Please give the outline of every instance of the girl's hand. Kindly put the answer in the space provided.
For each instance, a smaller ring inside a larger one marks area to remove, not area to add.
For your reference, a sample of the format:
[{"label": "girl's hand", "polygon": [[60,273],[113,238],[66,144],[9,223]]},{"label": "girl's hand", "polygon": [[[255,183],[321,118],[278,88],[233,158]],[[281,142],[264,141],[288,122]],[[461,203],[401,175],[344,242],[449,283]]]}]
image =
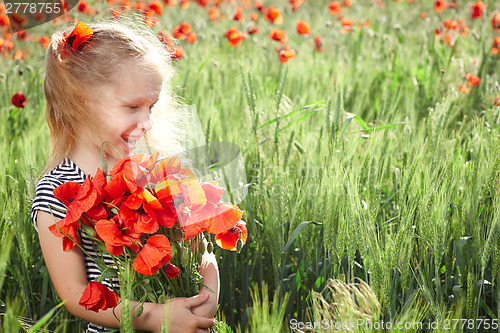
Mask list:
[{"label": "girl's hand", "polygon": [[[203,293],[189,298],[173,298],[166,303],[166,317],[165,322],[169,327],[168,333],[195,333],[208,332],[208,329],[215,324],[214,318],[209,318],[197,315],[192,312],[192,309],[205,303],[209,298],[209,293]],[[159,328],[153,333],[161,333],[161,328]]]}]

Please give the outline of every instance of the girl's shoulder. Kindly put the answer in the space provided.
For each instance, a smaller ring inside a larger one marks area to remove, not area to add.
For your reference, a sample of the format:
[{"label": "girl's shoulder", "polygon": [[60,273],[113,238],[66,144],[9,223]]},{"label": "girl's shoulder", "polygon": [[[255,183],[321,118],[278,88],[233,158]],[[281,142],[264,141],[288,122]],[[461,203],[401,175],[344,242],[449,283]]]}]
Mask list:
[{"label": "girl's shoulder", "polygon": [[53,169],[42,176],[36,187],[35,197],[32,204],[31,217],[33,223],[36,229],[36,217],[37,211],[41,210],[51,214],[55,217],[60,219],[64,218],[66,207],[60,200],[54,197],[53,190],[57,187],[67,182],[75,182],[82,183],[85,179],[85,175],[78,167],[75,163],[68,158],[65,158],[60,164]]}]

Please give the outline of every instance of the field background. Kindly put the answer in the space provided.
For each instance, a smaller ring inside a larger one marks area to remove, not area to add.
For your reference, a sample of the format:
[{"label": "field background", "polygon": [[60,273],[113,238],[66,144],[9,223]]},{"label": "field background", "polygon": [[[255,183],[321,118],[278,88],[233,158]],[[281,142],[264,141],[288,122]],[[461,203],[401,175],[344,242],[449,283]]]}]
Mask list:
[{"label": "field background", "polygon": [[[178,5],[164,8],[153,31],[172,30],[183,21],[189,22],[197,36],[197,42],[176,41],[185,53],[176,63],[175,90],[185,103],[196,106],[207,142],[235,142],[242,150],[250,191],[241,206],[250,236],[241,254],[217,250],[221,282],[220,314],[234,331],[271,332],[290,331],[290,320],[309,322],[325,319],[341,322],[363,318],[379,323],[420,322],[463,318],[475,321],[451,325],[451,331],[491,331],[477,324],[495,321],[499,316],[500,204],[499,181],[500,157],[500,56],[492,53],[494,37],[500,35],[492,26],[493,15],[500,12],[500,2],[486,0],[482,17],[471,19],[471,2],[461,0],[438,14],[432,1],[387,1],[355,0],[338,15],[331,15],[327,1],[307,0],[294,12],[289,1],[265,1],[264,6],[280,8],[285,23],[275,26],[249,4],[225,1],[218,6],[222,15],[217,21],[208,20],[208,9],[193,1],[186,10]],[[38,40],[51,34],[61,21],[32,28],[24,38],[4,32],[3,39],[14,42],[14,48],[0,47],[0,325],[4,332],[14,332],[38,323],[47,331],[76,332],[86,326],[63,308],[54,308],[60,303],[45,268],[36,232],[30,221],[30,204],[36,179],[42,171],[48,154],[48,131],[45,121],[43,87],[45,49]],[[245,33],[254,23],[248,18],[251,12],[258,13],[260,33],[250,35],[237,47],[230,46],[224,34],[232,25]],[[284,29],[296,57],[282,64],[275,48],[285,46],[268,38],[272,28]],[[462,20],[469,27],[466,37],[452,30],[450,45],[443,39],[445,19]],[[306,20],[312,29],[309,38],[296,33],[296,20]],[[15,108],[10,99],[18,90],[28,98],[25,108]],[[87,3],[97,13],[118,3]],[[339,15],[353,20],[352,31],[343,31]],[[479,76],[480,85],[468,87],[467,73]],[[243,21],[232,20],[237,4],[242,4]],[[69,14],[84,21],[91,16],[74,9]],[[321,36],[324,50],[316,51],[314,37]],[[460,91],[460,85],[471,88],[467,94]]]}]

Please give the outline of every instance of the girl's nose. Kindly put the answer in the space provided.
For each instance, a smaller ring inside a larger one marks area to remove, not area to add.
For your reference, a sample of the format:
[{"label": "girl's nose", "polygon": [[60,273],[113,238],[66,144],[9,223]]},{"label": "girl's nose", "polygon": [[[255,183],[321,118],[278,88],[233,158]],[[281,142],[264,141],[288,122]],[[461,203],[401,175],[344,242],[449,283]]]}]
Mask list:
[{"label": "girl's nose", "polygon": [[148,111],[146,114],[146,115],[141,121],[138,125],[138,127],[142,129],[145,133],[146,132],[150,131],[152,127],[152,122],[151,115]]}]

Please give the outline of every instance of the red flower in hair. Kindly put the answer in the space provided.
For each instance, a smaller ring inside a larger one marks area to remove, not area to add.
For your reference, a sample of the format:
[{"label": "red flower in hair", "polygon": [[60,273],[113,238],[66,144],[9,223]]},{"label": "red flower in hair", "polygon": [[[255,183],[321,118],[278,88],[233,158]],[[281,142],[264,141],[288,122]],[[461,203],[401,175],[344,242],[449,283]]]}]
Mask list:
[{"label": "red flower in hair", "polygon": [[86,26],[83,22],[79,21],[73,30],[68,36],[65,32],[63,37],[62,42],[63,47],[67,45],[71,46],[72,51],[76,50],[93,35],[93,31],[90,27]]}]

